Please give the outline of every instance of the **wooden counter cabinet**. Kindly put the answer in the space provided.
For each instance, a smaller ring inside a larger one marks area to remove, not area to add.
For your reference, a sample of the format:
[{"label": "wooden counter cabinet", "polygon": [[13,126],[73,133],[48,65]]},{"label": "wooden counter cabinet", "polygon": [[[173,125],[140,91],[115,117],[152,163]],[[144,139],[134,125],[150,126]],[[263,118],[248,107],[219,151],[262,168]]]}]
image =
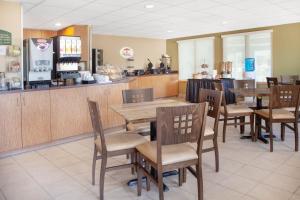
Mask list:
[{"label": "wooden counter cabinet", "polygon": [[12,150],[14,150],[22,148],[21,124],[21,103],[20,94],[18,93],[14,93],[10,94],[1,94],[0,97],[0,152],[4,152]]},{"label": "wooden counter cabinet", "polygon": [[50,93],[47,89],[47,91],[39,91],[27,92],[21,93],[22,111],[22,133],[23,147],[26,147],[49,142],[51,141],[50,117]]},{"label": "wooden counter cabinet", "polygon": [[77,88],[70,88],[62,89],[50,90],[51,106],[51,125],[52,139],[55,140],[69,137],[74,136],[85,133],[89,133],[92,129],[88,110],[87,98],[86,87],[81,87]]}]

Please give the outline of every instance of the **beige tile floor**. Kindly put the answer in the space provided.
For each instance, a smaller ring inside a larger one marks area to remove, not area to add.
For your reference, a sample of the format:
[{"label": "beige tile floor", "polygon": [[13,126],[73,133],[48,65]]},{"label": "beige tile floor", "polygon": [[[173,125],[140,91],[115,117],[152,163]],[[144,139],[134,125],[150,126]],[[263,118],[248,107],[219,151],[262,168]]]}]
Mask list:
[{"label": "beige tile floor", "polygon": [[[269,146],[260,142],[253,143],[248,140],[240,140],[238,129],[232,128],[228,129],[227,143],[223,144],[220,136],[220,173],[215,173],[214,168],[214,153],[208,153],[203,156],[204,184],[204,196],[206,200],[300,200],[300,153],[295,153],[293,134],[287,134],[286,142],[275,141],[273,154],[269,152]],[[42,200],[46,199],[65,200],[91,200],[98,199],[98,185],[92,187],[91,183],[92,137],[78,141],[17,155],[0,160],[0,200]],[[158,199],[157,189],[154,185],[148,193],[144,189],[141,197],[136,197],[136,188],[126,186],[127,180],[134,178],[129,169],[107,172],[105,183],[105,200],[127,200],[132,199],[153,200]],[[197,190],[195,178],[188,174],[187,183],[178,188],[177,177],[170,177],[165,179],[165,183],[170,187],[170,191],[165,192],[165,199],[175,200],[196,199]],[[110,165],[127,162],[124,156],[108,160]],[[279,136],[279,129],[277,125],[275,134]],[[99,162],[97,167],[99,171]]]}]

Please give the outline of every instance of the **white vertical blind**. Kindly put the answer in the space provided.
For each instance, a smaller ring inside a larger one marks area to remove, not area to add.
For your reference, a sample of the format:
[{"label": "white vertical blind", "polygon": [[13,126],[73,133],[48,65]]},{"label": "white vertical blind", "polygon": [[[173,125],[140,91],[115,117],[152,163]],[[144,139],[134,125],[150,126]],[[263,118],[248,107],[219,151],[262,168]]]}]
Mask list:
[{"label": "white vertical blind", "polygon": [[206,38],[201,38],[197,39],[187,40],[178,41],[179,73],[179,78],[180,80],[184,80],[188,79],[192,77],[194,73],[201,72],[201,65],[203,64],[207,64],[210,72],[214,69],[214,39],[213,37],[210,37]]},{"label": "white vertical blind", "polygon": [[255,32],[240,34],[225,36],[223,38],[223,61],[231,61],[233,66],[232,73],[232,77],[236,79],[240,79],[245,78],[245,58],[255,58],[255,70],[253,73],[253,78],[255,78],[257,82],[265,82],[267,77],[272,75],[272,31],[261,31],[259,32]]}]

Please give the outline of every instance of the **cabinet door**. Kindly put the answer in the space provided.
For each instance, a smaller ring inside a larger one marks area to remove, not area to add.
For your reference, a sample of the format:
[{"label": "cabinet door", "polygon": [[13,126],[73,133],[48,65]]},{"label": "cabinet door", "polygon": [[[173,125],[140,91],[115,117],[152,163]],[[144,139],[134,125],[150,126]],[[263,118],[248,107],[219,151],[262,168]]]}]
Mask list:
[{"label": "cabinet door", "polygon": [[125,124],[125,121],[123,117],[110,108],[111,105],[121,104],[123,103],[122,94],[122,90],[128,89],[128,83],[121,83],[117,84],[113,84],[109,85],[108,104],[108,127],[111,128],[120,126]]},{"label": "cabinet door", "polygon": [[64,138],[81,134],[90,132],[92,130],[91,125],[89,118],[86,88],[82,87],[83,88],[72,88],[52,90],[50,91],[51,103],[51,131],[53,140]]},{"label": "cabinet door", "polygon": [[172,74],[170,75],[166,75],[165,78],[165,86],[166,84],[165,97],[179,96],[178,95],[179,86],[178,75],[176,74]]},{"label": "cabinet door", "polygon": [[6,152],[4,151],[14,150],[22,148],[21,127],[21,109],[20,94],[15,93],[17,94],[4,94],[0,95],[0,148],[0,152]]},{"label": "cabinet door", "polygon": [[22,133],[23,147],[26,147],[39,144],[45,143],[51,141],[50,122],[50,96],[49,91],[36,91],[34,92],[25,92],[21,94],[22,106]]},{"label": "cabinet door", "polygon": [[[109,127],[108,122],[108,105],[108,98],[109,90],[108,92],[109,86],[103,85],[101,86],[93,86],[87,87],[87,97],[91,100],[98,102],[99,107],[101,116],[101,118],[103,129],[105,129]],[[90,121],[90,116],[89,119]]]}]

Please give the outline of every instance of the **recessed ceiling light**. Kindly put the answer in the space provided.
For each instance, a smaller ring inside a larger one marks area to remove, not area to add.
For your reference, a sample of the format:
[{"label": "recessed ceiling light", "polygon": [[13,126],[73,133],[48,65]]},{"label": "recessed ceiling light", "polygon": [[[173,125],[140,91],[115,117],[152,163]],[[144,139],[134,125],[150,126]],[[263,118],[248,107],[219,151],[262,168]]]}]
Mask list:
[{"label": "recessed ceiling light", "polygon": [[146,5],[145,6],[146,9],[151,9],[155,7],[153,4],[148,4]]},{"label": "recessed ceiling light", "polygon": [[228,21],[223,21],[222,24],[224,25],[228,24]]},{"label": "recessed ceiling light", "polygon": [[59,22],[55,23],[56,28],[57,27],[60,27],[62,24]]},{"label": "recessed ceiling light", "polygon": [[172,30],[167,30],[168,33],[172,33],[174,31]]}]

